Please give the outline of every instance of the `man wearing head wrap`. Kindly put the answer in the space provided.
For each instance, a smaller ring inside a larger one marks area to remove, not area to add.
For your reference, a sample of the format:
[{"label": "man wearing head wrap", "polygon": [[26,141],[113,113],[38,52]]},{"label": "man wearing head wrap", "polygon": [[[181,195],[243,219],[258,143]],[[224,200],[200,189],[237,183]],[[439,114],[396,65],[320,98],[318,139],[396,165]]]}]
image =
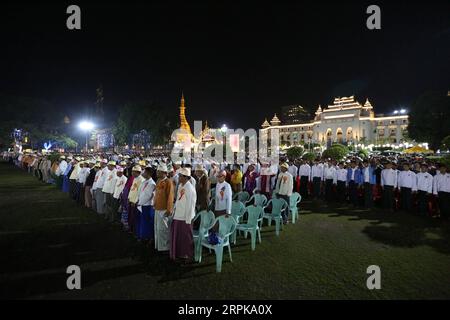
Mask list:
[{"label": "man wearing head wrap", "polygon": [[58,189],[62,189],[63,180],[63,176],[65,171],[66,170],[68,165],[66,161],[66,157],[65,156],[61,156],[60,158],[60,162],[59,163],[58,168],[55,173],[56,177],[56,184]]},{"label": "man wearing head wrap", "polygon": [[222,215],[231,214],[232,198],[232,191],[231,187],[229,183],[225,181],[226,177],[226,170],[220,170],[217,176],[218,180],[215,191],[215,216],[218,217]]},{"label": "man wearing head wrap", "polygon": [[93,186],[96,174],[100,167],[100,164],[96,165],[95,161],[91,161],[89,165],[89,173],[86,179],[85,186],[85,198],[84,196],[85,201],[85,205],[87,208],[91,208],[93,204],[93,199],[91,190]]},{"label": "man wearing head wrap", "polygon": [[137,239],[139,240],[152,242],[154,239],[154,222],[155,218],[153,205],[154,193],[156,185],[152,178],[153,172],[153,167],[147,166],[144,170],[142,176],[144,179],[141,184],[139,188],[138,194],[137,211],[135,211],[137,215],[135,218],[135,228]]},{"label": "man wearing head wrap", "polygon": [[117,213],[113,212],[114,203],[114,199],[113,197],[114,189],[117,177],[116,170],[116,161],[109,161],[107,165],[107,169],[105,182],[103,186],[102,191],[104,193],[105,201],[105,219],[109,219],[114,222],[114,215]]},{"label": "man wearing head wrap", "polygon": [[62,191],[66,193],[69,193],[70,189],[70,182],[69,177],[73,167],[72,157],[70,156],[66,159],[70,162],[68,162],[66,170],[63,173],[63,180]]},{"label": "man wearing head wrap", "polygon": [[173,220],[170,227],[170,258],[173,260],[182,259],[183,263],[188,263],[192,262],[194,250],[192,221],[195,216],[196,194],[193,184],[188,181],[191,179],[191,172],[189,168],[181,168],[179,171],[179,187],[177,193],[174,211]]},{"label": "man wearing head wrap", "polygon": [[289,166],[285,161],[280,167],[280,172],[277,178],[277,182],[275,190],[277,197],[285,200],[288,206],[286,210],[282,212],[283,221],[285,225],[288,221],[288,217],[290,202],[290,196],[292,195],[293,183],[293,179],[292,175],[288,172]]},{"label": "man wearing head wrap", "polygon": [[133,167],[132,172],[133,177],[134,177],[132,185],[128,195],[129,206],[128,215],[128,221],[129,231],[133,233],[136,231],[136,223],[140,221],[136,219],[138,214],[137,209],[137,203],[139,199],[139,190],[140,186],[145,179],[141,174],[143,169],[138,165]]},{"label": "man wearing head wrap", "polygon": [[174,198],[174,186],[171,180],[167,177],[168,169],[165,164],[160,164],[157,169],[157,175],[158,179],[156,185],[154,201],[155,217],[155,229],[154,233],[155,241],[155,248],[159,251],[168,251],[170,247],[169,244],[169,223],[168,218],[171,214],[173,210]]}]

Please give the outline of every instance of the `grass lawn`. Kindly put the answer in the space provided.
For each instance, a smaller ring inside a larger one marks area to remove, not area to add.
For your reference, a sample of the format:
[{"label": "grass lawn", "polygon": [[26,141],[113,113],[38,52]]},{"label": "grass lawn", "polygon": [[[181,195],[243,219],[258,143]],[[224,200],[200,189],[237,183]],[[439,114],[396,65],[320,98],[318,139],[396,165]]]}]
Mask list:
[{"label": "grass lawn", "polygon": [[[166,256],[158,254],[142,245],[89,210],[79,207],[53,186],[42,184],[29,174],[0,162],[0,298],[87,299],[121,298],[128,299],[413,299],[450,298],[450,227],[442,222],[401,213],[390,214],[379,211],[351,210],[347,208],[329,207],[322,203],[302,203],[299,221],[284,228],[279,237],[275,236],[274,226],[263,228],[261,244],[252,253],[249,239],[238,238],[237,245],[232,247],[233,263],[229,262],[226,253],[221,274],[215,273],[215,256],[206,254],[201,264],[185,268],[172,264]],[[80,265],[82,272],[82,290],[69,291],[66,287],[66,267],[73,264]],[[381,268],[381,290],[368,290],[366,286],[366,268],[374,264]]]}]

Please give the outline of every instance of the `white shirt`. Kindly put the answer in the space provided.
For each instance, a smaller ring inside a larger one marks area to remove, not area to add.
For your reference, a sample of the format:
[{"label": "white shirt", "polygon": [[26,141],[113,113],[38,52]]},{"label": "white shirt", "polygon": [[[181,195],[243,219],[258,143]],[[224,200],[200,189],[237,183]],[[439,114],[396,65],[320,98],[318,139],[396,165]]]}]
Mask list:
[{"label": "white shirt", "polygon": [[370,167],[368,166],[363,168],[364,180],[365,183],[370,183]]},{"label": "white shirt", "polygon": [[107,169],[106,174],[106,176],[102,190],[102,191],[106,193],[113,194],[114,192],[114,188],[116,183],[117,175],[117,170],[115,169],[111,170]]},{"label": "white shirt", "polygon": [[216,194],[215,199],[215,210],[217,211],[226,210],[226,213],[230,214],[231,212],[232,200],[232,190],[230,184],[225,181],[222,183],[218,183],[216,186],[216,191],[215,189]]},{"label": "white shirt", "polygon": [[447,174],[436,174],[433,180],[434,183],[433,194],[437,195],[439,191],[440,192],[445,192],[450,193],[450,173],[445,173]]},{"label": "white shirt", "polygon": [[433,177],[430,173],[426,172],[420,172],[416,174],[417,184],[417,190],[422,191],[426,191],[426,192],[431,194],[432,193],[433,185]]},{"label": "white shirt", "polygon": [[90,170],[89,168],[85,167],[81,168],[80,169],[77,180],[78,183],[82,183],[84,185],[89,174]]},{"label": "white shirt", "polygon": [[140,206],[148,206],[153,205],[153,200],[156,184],[151,177],[148,179],[143,181],[139,187],[139,189],[138,194],[139,192],[138,200],[137,204]]},{"label": "white shirt", "polygon": [[292,176],[294,178],[298,177],[297,176],[298,171],[298,167],[294,165],[290,165],[288,171]]},{"label": "white shirt", "polygon": [[397,171],[391,168],[392,169],[383,169],[381,173],[381,186],[393,186],[395,189],[397,186]]},{"label": "white shirt", "polygon": [[74,168],[69,178],[71,180],[75,180],[79,177],[78,176],[80,170],[80,167],[78,163],[77,163]]},{"label": "white shirt", "polygon": [[124,175],[120,176],[122,177],[117,177],[114,189],[113,197],[118,200],[124,188],[127,181],[127,177]]},{"label": "white shirt", "polygon": [[173,220],[185,221],[186,224],[190,224],[192,220],[195,216],[195,212],[196,198],[197,198],[195,188],[191,183],[186,183],[183,185],[180,183],[177,193],[176,200],[174,208],[174,213]]},{"label": "white shirt", "polygon": [[346,182],[347,180],[347,169],[344,168],[340,169],[340,168],[336,170],[337,178],[338,181],[341,181]]},{"label": "white shirt", "polygon": [[281,172],[278,176],[276,190],[278,194],[290,196],[292,195],[293,185],[293,176],[288,172],[284,172],[286,173]]},{"label": "white shirt", "polygon": [[102,172],[102,170],[98,170],[96,173],[95,177],[94,178],[94,182],[91,189],[94,190],[98,189],[97,188],[97,186],[98,180]]},{"label": "white shirt", "polygon": [[300,167],[299,171],[299,175],[302,176],[308,176],[310,179],[311,175],[311,167],[307,164],[302,164]]},{"label": "white shirt", "polygon": [[62,160],[59,165],[57,170],[56,171],[56,176],[60,176],[60,175],[64,174],[64,173],[66,170],[68,165],[66,161],[64,160]]},{"label": "white shirt", "polygon": [[97,181],[97,189],[101,189],[102,190],[105,183],[106,177],[109,170],[106,166],[105,168],[101,169],[100,170],[100,174]]},{"label": "white shirt", "polygon": [[311,177],[314,178],[321,178],[319,179],[323,180],[324,168],[322,164],[313,165],[313,166],[311,170]]},{"label": "white shirt", "polygon": [[416,174],[409,170],[407,171],[400,171],[398,177],[398,188],[404,187],[407,188],[411,188],[413,192],[417,190],[417,181]]},{"label": "white shirt", "polygon": [[336,184],[337,182],[337,171],[336,167],[332,166],[326,166],[324,169],[324,179],[327,180],[333,180],[333,184]]}]

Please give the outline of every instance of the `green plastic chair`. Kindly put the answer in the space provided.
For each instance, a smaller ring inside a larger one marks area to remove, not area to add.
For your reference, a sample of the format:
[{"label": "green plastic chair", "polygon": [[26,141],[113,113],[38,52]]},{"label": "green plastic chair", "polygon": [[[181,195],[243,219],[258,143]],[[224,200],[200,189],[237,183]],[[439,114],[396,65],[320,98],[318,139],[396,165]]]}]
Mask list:
[{"label": "green plastic chair", "polygon": [[[223,254],[223,248],[226,246],[228,249],[230,260],[232,263],[232,258],[230,242],[230,237],[234,232],[236,228],[237,224],[236,220],[230,215],[223,215],[215,219],[213,225],[210,229],[212,229],[217,221],[219,224],[219,228],[218,235],[223,241],[219,244],[213,245],[208,242],[208,238],[204,238],[202,242],[202,247],[215,250],[216,260],[216,272],[220,273],[222,268]],[[199,263],[202,259],[202,251],[200,248]]]},{"label": "green plastic chair", "polygon": [[301,201],[301,199],[302,199],[300,194],[296,192],[294,192],[290,197],[290,206],[289,204],[292,219],[292,223],[295,224],[295,223],[298,218],[298,205]]},{"label": "green plastic chair", "polygon": [[[264,211],[263,219],[267,219],[268,221],[268,226],[272,225],[271,224],[272,220],[274,220],[276,225],[276,235],[278,236],[283,224],[282,221],[282,215],[281,213],[288,208],[288,204],[287,203],[284,199],[279,199],[275,198],[270,200],[269,200],[268,204],[264,207]],[[266,212],[266,210],[265,209],[269,207],[271,204],[271,212]],[[261,224],[262,226],[262,221]]]},{"label": "green plastic chair", "polygon": [[268,201],[266,196],[262,194],[253,194],[250,198],[246,203],[246,205],[249,205],[253,200],[253,205],[255,206],[259,206],[263,207],[267,204],[267,200]]},{"label": "green plastic chair", "polygon": [[242,192],[235,193],[233,197],[233,200],[237,200],[243,203],[246,203],[249,199],[250,198],[250,194],[246,191],[240,191]]},{"label": "green plastic chair", "polygon": [[204,210],[197,214],[194,218],[193,222],[199,218],[201,219],[199,229],[194,231],[193,238],[194,236],[194,251],[195,249],[194,255],[195,261],[199,261],[199,259],[201,248],[201,244],[204,239],[208,237],[208,230],[214,225],[215,221],[215,216],[213,212]]},{"label": "green plastic chair", "polygon": [[245,212],[245,207],[243,203],[237,200],[234,200],[232,201],[231,214],[235,219],[237,223],[241,223],[240,222]]},{"label": "green plastic chair", "polygon": [[[255,250],[256,244],[256,236],[258,236],[259,242],[261,244],[261,235],[260,230],[259,223],[262,219],[264,212],[263,208],[260,206],[254,206],[250,205],[245,209],[248,214],[248,219],[246,223],[237,225],[236,228],[237,231],[244,231],[245,238],[247,238],[247,233],[250,233],[251,237],[251,244],[252,250]],[[234,236],[234,244],[236,244],[236,231],[233,236]]]}]

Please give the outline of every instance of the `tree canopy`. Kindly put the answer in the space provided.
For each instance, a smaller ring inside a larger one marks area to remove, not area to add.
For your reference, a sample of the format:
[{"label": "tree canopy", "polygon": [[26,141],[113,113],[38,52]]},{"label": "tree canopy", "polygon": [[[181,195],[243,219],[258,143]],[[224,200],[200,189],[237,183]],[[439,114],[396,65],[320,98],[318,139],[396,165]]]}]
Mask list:
[{"label": "tree canopy", "polygon": [[437,150],[441,145],[442,139],[450,134],[450,98],[444,92],[435,92],[431,91],[423,94],[413,103],[409,116],[409,124],[408,128],[409,136],[419,142],[428,142],[433,150]]},{"label": "tree canopy", "polygon": [[129,143],[132,135],[141,132],[141,130],[145,130],[150,135],[150,142],[154,145],[162,145],[168,143],[170,139],[172,131],[178,127],[178,120],[176,116],[169,113],[168,110],[156,105],[151,102],[139,102],[137,103],[128,103],[121,107],[116,121],[113,127],[113,134],[118,145],[124,145]]}]

